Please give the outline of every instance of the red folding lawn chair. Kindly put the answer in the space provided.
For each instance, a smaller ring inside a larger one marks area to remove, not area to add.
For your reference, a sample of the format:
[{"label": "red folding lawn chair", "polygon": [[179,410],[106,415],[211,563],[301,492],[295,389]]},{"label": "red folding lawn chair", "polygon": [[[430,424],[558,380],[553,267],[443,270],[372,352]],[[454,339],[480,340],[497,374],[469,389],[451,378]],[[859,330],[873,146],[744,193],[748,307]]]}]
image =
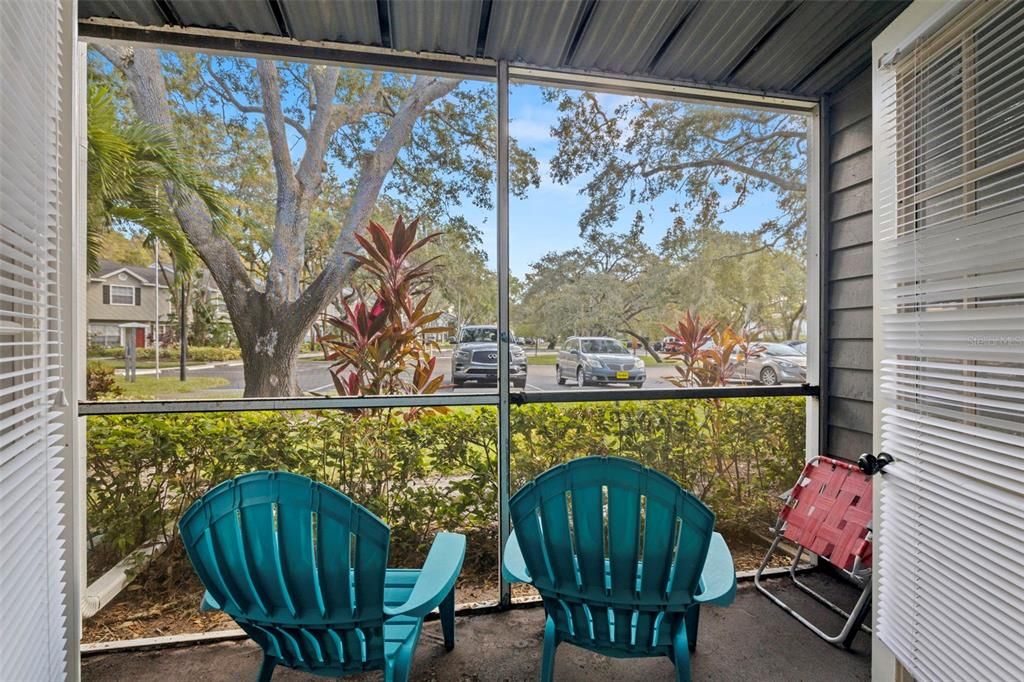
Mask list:
[{"label": "red folding lawn chair", "polygon": [[[774,538],[769,550],[755,575],[755,584],[758,589],[795,618],[828,642],[849,648],[859,628],[870,634],[870,629],[863,624],[870,609],[871,563],[872,478],[866,471],[877,472],[888,461],[883,461],[880,466],[875,458],[861,469],[855,464],[826,457],[815,457],[807,463],[796,484],[785,496],[785,501],[773,530]],[[825,632],[765,588],[760,581],[763,573],[783,539],[798,546],[788,571],[795,585],[827,607],[847,619],[839,634],[831,635]],[[805,552],[809,552],[837,567],[850,577],[863,590],[851,612],[845,611],[798,579],[795,570]]]}]

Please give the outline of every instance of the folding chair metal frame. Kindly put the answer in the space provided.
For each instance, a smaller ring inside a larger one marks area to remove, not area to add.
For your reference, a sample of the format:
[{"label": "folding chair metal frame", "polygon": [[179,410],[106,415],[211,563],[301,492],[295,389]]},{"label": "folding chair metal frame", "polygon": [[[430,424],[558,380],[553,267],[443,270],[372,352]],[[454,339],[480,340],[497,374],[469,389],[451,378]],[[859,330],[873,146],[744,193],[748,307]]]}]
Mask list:
[{"label": "folding chair metal frame", "polygon": [[[844,554],[852,557],[852,565],[848,569],[832,561],[830,557],[807,548],[796,539],[786,536],[787,524],[787,510],[797,494],[797,488],[810,482],[806,477],[811,468],[824,465],[832,467],[833,471],[840,468],[849,470],[848,475],[865,476],[869,482],[871,477],[860,472],[856,466],[849,463],[825,457],[815,457],[805,466],[796,485],[784,495],[785,503],[772,529],[774,540],[755,574],[754,580],[756,588],[788,613],[824,640],[849,648],[859,630],[870,634],[871,630],[864,622],[870,610],[871,587],[870,560],[871,527],[869,522],[863,525],[867,533],[852,551],[848,546]],[[762,583],[762,575],[779,546],[785,540],[793,542],[798,548],[788,569],[792,582],[801,590],[834,612],[847,619],[838,634],[829,634],[810,621],[777,596],[768,591]],[[838,568],[863,590],[852,610],[847,612],[800,580],[796,574],[796,569],[805,551],[815,554]],[[866,507],[870,509],[870,496],[865,500],[858,500],[856,495],[854,501],[864,502]]]}]

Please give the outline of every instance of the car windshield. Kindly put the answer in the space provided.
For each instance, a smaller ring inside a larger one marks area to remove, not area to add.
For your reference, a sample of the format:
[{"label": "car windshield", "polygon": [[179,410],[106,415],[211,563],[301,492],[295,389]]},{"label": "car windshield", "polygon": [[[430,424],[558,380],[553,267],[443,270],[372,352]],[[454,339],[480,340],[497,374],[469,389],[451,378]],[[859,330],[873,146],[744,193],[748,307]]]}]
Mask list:
[{"label": "car windshield", "polygon": [[493,327],[476,327],[463,329],[461,336],[460,343],[487,342],[497,342],[497,330]]},{"label": "car windshield", "polygon": [[581,341],[582,351],[586,353],[611,354],[628,354],[626,348],[617,341],[610,339],[585,339]]},{"label": "car windshield", "polygon": [[783,344],[763,344],[763,353],[770,356],[801,356],[805,354],[800,349]]}]

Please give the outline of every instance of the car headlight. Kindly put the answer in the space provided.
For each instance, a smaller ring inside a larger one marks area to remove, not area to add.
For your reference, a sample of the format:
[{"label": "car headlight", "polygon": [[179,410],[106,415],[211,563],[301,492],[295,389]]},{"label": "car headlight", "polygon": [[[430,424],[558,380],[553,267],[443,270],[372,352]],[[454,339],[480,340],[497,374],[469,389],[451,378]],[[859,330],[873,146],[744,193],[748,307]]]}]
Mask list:
[{"label": "car headlight", "polygon": [[635,362],[635,368],[638,369],[644,369],[645,365],[644,360],[637,358]]},{"label": "car headlight", "polygon": [[469,351],[464,350],[460,350],[455,352],[454,356],[456,360],[460,360],[464,361],[469,359],[470,355]]},{"label": "car headlight", "polygon": [[601,360],[597,358],[585,358],[584,363],[593,368],[600,368],[604,366]]},{"label": "car headlight", "polygon": [[512,350],[511,355],[514,360],[521,361],[526,361],[526,356],[525,351],[517,348]]},{"label": "car headlight", "polygon": [[778,361],[778,365],[782,368],[789,370],[798,369],[800,367],[796,364],[791,362],[785,361]]}]

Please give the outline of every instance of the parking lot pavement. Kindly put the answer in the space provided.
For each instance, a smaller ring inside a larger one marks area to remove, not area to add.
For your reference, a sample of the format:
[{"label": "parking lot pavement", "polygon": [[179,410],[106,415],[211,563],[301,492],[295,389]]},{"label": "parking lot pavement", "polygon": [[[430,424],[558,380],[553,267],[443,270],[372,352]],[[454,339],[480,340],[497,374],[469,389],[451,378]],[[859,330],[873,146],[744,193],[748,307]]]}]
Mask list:
[{"label": "parking lot pavement", "polygon": [[[296,370],[299,386],[303,391],[333,395],[335,391],[329,372],[330,362],[310,358],[302,358],[298,361]],[[606,386],[591,386],[579,389],[570,382],[560,386],[555,379],[555,366],[538,364],[529,366],[526,391],[539,392],[562,390],[572,390],[587,391],[605,389],[620,389],[626,392],[636,390],[624,384],[613,384]],[[189,375],[209,377],[220,377],[229,380],[227,385],[211,390],[212,395],[224,390],[244,390],[243,367],[236,365],[223,365],[209,368],[190,368]],[[438,366],[444,373],[445,385],[440,392],[466,393],[497,390],[495,384],[469,384],[456,388],[450,384],[450,356],[445,352],[438,357]],[[644,388],[673,388],[670,378],[677,376],[676,368],[669,366],[648,367]]]},{"label": "parking lot pavement", "polygon": [[[538,365],[528,368],[526,391],[533,391],[576,390],[585,391],[607,389],[621,389],[625,391],[633,391],[637,390],[626,384],[611,384],[607,386],[590,386],[580,389],[568,381],[563,385],[558,385],[555,374],[555,367],[551,365]],[[644,388],[671,388],[675,386],[666,379],[678,375],[674,367],[650,367],[647,371],[647,380],[644,384]]]}]

